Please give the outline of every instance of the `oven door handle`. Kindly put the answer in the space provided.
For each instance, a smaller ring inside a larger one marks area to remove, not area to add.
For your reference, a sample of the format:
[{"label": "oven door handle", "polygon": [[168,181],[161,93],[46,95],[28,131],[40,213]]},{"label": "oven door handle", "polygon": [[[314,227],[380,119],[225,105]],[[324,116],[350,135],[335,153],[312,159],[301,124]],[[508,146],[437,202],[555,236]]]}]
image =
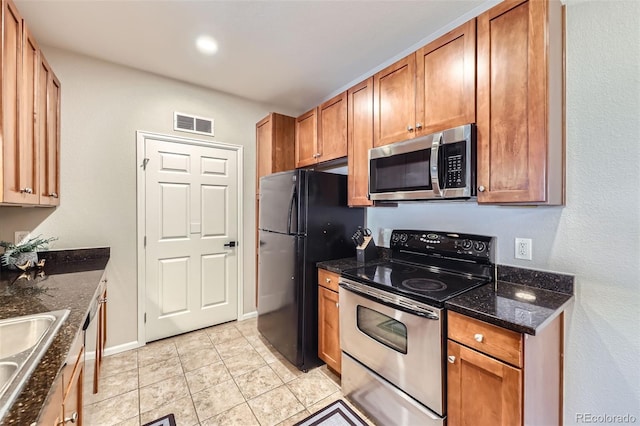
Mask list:
[{"label": "oven door handle", "polygon": [[339,286],[345,289],[375,302],[380,303],[405,312],[432,320],[439,320],[440,316],[429,309],[421,306],[422,305],[407,298],[386,293],[369,287],[364,285],[360,285],[352,282],[341,279]]}]

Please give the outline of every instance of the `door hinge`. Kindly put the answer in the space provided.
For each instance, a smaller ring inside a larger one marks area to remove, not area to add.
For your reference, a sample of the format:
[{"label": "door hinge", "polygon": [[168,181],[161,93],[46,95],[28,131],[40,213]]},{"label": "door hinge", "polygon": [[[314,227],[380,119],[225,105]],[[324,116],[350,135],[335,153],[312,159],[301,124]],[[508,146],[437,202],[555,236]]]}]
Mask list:
[{"label": "door hinge", "polygon": [[146,248],[147,242],[147,238],[145,235],[143,239],[143,244],[144,248]]},{"label": "door hinge", "polygon": [[147,319],[147,314],[145,311],[144,316],[144,322],[146,325]]},{"label": "door hinge", "polygon": [[149,158],[144,158],[142,163],[141,166],[144,169],[142,170],[146,170],[146,167],[149,161]]}]

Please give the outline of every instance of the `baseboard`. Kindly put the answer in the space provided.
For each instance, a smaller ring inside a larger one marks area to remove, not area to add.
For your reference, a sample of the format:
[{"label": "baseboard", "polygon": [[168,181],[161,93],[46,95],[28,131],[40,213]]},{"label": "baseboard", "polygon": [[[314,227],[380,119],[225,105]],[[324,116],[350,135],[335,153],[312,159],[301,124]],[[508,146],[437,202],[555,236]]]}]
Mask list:
[{"label": "baseboard", "polygon": [[238,321],[242,321],[254,318],[256,318],[258,314],[257,315],[257,311],[253,311],[253,312],[246,313],[242,315],[242,316],[238,318]]},{"label": "baseboard", "polygon": [[[120,345],[107,348],[105,348],[103,356],[107,356],[112,355],[131,350],[144,346],[144,345],[139,343],[138,341],[134,341]],[[95,351],[86,351],[85,354],[85,360],[91,360],[95,359]]]}]

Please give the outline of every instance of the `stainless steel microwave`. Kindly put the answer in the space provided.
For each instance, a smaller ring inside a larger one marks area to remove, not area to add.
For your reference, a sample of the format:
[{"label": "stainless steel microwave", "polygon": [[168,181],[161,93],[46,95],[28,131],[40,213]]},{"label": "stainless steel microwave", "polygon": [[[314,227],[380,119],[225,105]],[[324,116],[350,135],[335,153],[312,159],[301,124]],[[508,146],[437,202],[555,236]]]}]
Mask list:
[{"label": "stainless steel microwave", "polygon": [[476,129],[473,123],[409,140],[375,148],[369,149],[369,192],[371,200],[391,200],[462,199],[476,196]]}]

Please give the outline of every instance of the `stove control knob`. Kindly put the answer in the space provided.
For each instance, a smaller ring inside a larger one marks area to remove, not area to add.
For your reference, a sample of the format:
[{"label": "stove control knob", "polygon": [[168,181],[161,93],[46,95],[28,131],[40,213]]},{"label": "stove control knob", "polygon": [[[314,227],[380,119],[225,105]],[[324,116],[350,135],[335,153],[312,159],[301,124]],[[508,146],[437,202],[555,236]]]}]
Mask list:
[{"label": "stove control knob", "polygon": [[483,252],[486,248],[486,243],[480,241],[476,241],[474,244],[474,249],[478,252]]},{"label": "stove control knob", "polygon": [[400,238],[399,235],[394,233],[391,238],[392,242],[398,242],[399,238]]},{"label": "stove control knob", "polygon": [[407,242],[408,238],[408,235],[404,233],[400,235],[400,241],[403,243]]},{"label": "stove control knob", "polygon": [[468,250],[471,249],[472,245],[472,242],[469,240],[463,240],[461,244],[461,246],[464,250]]}]

